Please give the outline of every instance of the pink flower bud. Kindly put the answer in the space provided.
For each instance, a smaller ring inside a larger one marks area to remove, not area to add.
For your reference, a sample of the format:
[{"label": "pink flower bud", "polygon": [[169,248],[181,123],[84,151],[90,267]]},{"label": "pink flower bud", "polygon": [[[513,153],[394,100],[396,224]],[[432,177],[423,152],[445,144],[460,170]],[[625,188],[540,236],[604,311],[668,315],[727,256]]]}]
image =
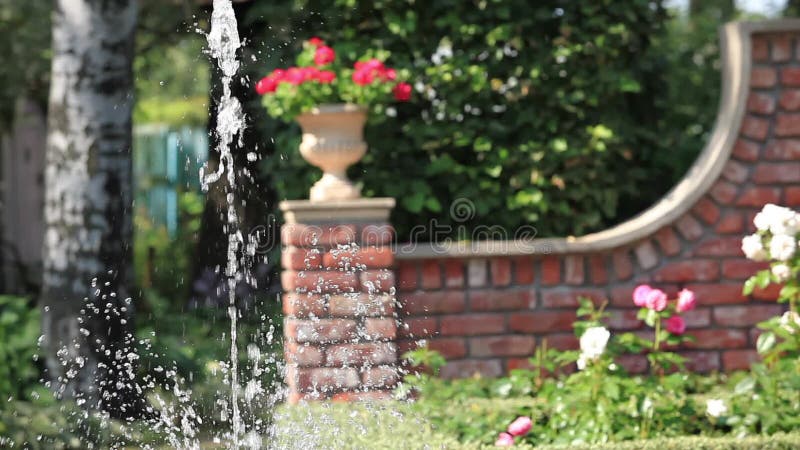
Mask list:
[{"label": "pink flower bud", "polygon": [[646,295],[654,289],[648,285],[644,284],[637,286],[633,292],[633,300],[635,305],[639,307],[646,307]]},{"label": "pink flower bud", "polygon": [[680,291],[676,306],[676,311],[680,313],[681,312],[689,311],[695,308],[696,304],[696,300],[695,293],[687,289],[684,289]]},{"label": "pink flower bud", "polygon": [[530,418],[524,416],[520,416],[511,423],[508,427],[507,432],[513,436],[521,436],[527,434],[531,430],[532,426],[532,422]]},{"label": "pink flower bud", "polygon": [[649,309],[654,310],[659,312],[666,309],[668,299],[666,293],[658,289],[651,289],[645,296],[645,306]]},{"label": "pink flower bud", "polygon": [[495,443],[495,446],[502,447],[509,447],[514,445],[514,437],[509,434],[504,432],[500,433]]},{"label": "pink flower bud", "polygon": [[665,321],[665,326],[667,331],[672,334],[679,335],[684,333],[686,329],[686,324],[684,319],[680,316],[672,316]]}]

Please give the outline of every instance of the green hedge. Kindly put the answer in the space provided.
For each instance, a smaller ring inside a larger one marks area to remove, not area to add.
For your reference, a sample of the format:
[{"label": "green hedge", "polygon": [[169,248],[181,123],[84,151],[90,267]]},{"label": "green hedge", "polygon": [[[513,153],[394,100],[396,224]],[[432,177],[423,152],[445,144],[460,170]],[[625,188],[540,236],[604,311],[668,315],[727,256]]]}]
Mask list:
[{"label": "green hedge", "polygon": [[[787,450],[800,448],[800,433],[785,434],[781,433],[770,436],[731,437],[687,437],[656,439],[597,445],[577,446],[568,446],[572,450],[707,450]],[[537,450],[554,450],[567,448],[562,446],[538,446]]]},{"label": "green hedge", "polygon": [[[362,163],[351,170],[351,177],[363,183],[366,196],[394,196],[399,202],[392,218],[401,239],[425,217],[451,229],[449,236],[466,238],[479,225],[502,226],[510,238],[520,226],[534,224],[540,236],[578,234],[602,228],[644,209],[674,184],[701,148],[716,107],[719,79],[713,66],[716,60],[715,27],[676,26],[674,39],[667,34],[669,19],[661,1],[642,0],[618,1],[449,0],[432,2],[399,0],[283,0],[253,4],[250,19],[266,21],[269,27],[255,40],[262,43],[247,68],[253,80],[293,60],[302,40],[318,34],[349,58],[375,48],[391,51],[390,65],[410,68],[418,86],[410,103],[397,106],[397,117],[371,123],[366,131],[370,150]],[[277,157],[265,159],[281,197],[304,198],[320,173],[301,160],[297,151],[300,130],[265,118],[259,121],[265,145],[275,145]],[[468,199],[474,206],[473,213],[454,221],[449,209],[458,199]],[[689,35],[704,54],[694,59],[693,51],[684,44]]]}]

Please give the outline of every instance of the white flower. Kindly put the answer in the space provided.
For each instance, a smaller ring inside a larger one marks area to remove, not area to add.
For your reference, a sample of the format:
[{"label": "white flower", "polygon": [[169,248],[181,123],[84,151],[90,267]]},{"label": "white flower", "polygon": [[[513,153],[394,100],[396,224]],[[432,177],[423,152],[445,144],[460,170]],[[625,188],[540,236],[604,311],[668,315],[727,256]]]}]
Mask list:
[{"label": "white flower", "polygon": [[795,238],[792,236],[780,234],[782,235],[775,235],[771,238],[770,243],[769,251],[772,258],[782,261],[786,261],[790,259],[794,256],[797,245]]},{"label": "white flower", "polygon": [[791,270],[789,266],[783,263],[779,263],[774,265],[771,270],[772,273],[779,283],[786,282],[790,278],[791,274]]},{"label": "white flower", "polygon": [[604,352],[610,336],[609,331],[603,327],[591,327],[584,332],[580,339],[580,347],[582,354],[586,356],[589,359],[598,359]]},{"label": "white flower", "polygon": [[757,229],[761,231],[765,231],[769,230],[773,235],[786,235],[795,236],[800,229],[800,215],[788,208],[779,206],[772,204],[768,204],[754,217],[754,223]]},{"label": "white flower", "polygon": [[743,237],[741,249],[748,259],[756,261],[765,261],[768,256],[762,244],[761,237],[756,234]]},{"label": "white flower", "polygon": [[581,354],[576,362],[578,370],[584,370],[587,364],[588,359],[587,359],[586,355],[582,354]]},{"label": "white flower", "polygon": [[719,399],[709,399],[706,403],[707,409],[706,413],[710,416],[716,418],[720,417],[726,414],[728,410],[723,400]]},{"label": "white flower", "polygon": [[800,325],[800,316],[795,312],[791,311],[787,311],[780,317],[780,324],[784,329],[793,334]]}]

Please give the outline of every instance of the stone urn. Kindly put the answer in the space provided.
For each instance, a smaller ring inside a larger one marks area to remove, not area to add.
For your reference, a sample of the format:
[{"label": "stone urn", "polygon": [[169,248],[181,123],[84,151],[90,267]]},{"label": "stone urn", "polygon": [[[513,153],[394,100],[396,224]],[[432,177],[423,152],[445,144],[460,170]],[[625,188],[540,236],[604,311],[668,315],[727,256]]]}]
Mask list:
[{"label": "stone urn", "polygon": [[317,106],[309,112],[299,115],[296,119],[302,129],[302,140],[299,147],[300,153],[305,160],[323,171],[323,177],[310,188],[310,201],[317,202],[354,199],[360,197],[360,188],[354,185],[346,176],[347,168],[361,159],[366,152],[367,146],[363,138],[363,129],[367,118],[365,109],[353,104],[334,104]]}]

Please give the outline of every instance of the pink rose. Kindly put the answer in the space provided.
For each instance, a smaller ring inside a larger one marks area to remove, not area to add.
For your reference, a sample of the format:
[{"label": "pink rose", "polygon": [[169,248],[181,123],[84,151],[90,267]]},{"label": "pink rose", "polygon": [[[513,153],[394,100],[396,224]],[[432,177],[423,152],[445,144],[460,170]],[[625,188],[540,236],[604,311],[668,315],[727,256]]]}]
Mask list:
[{"label": "pink rose", "polygon": [[314,56],[314,63],[319,66],[322,66],[333,62],[335,58],[335,51],[331,47],[325,46],[321,46],[316,49]]},{"label": "pink rose", "polygon": [[644,284],[636,287],[633,293],[633,301],[636,306],[641,307],[646,307],[646,297],[649,292],[654,289],[648,285]]},{"label": "pink rose", "polygon": [[305,81],[305,71],[296,67],[292,67],[287,70],[285,75],[284,80],[293,85],[298,85]]},{"label": "pink rose", "polygon": [[326,84],[330,83],[335,80],[336,76],[335,72],[329,71],[320,71],[317,75],[317,80],[321,83]]},{"label": "pink rose", "polygon": [[510,434],[506,433],[502,432],[504,433],[500,433],[495,443],[495,446],[502,447],[509,447],[514,445],[514,439]]},{"label": "pink rose", "polygon": [[412,91],[411,85],[407,83],[398,83],[393,90],[393,95],[396,100],[404,102],[410,100]]},{"label": "pink rose", "polygon": [[275,69],[270,75],[270,77],[275,79],[275,80],[279,82],[284,81],[285,75],[286,77],[286,71],[283,69]]},{"label": "pink rose", "polygon": [[530,418],[524,416],[520,416],[511,423],[508,427],[507,431],[510,435],[515,436],[522,436],[526,434],[531,430],[532,426],[532,422]]},{"label": "pink rose", "polygon": [[382,79],[385,81],[393,81],[395,80],[397,76],[396,71],[395,69],[389,68],[382,75]]},{"label": "pink rose", "polygon": [[668,299],[666,293],[658,289],[651,289],[645,296],[645,306],[649,309],[654,310],[659,312],[666,309]]},{"label": "pink rose", "polygon": [[695,293],[687,289],[682,289],[679,294],[676,306],[676,311],[680,313],[681,312],[689,311],[695,308],[696,304],[696,300]]},{"label": "pink rose", "polygon": [[368,70],[361,70],[357,69],[352,76],[353,81],[358,85],[362,86],[370,84],[374,79],[374,75]]},{"label": "pink rose", "polygon": [[256,92],[260,95],[266,95],[264,94],[275,92],[278,84],[276,80],[270,77],[264,77],[257,82],[255,86]]},{"label": "pink rose", "polygon": [[686,329],[686,324],[684,319],[680,316],[676,316],[669,317],[665,322],[665,326],[667,331],[672,334],[679,335],[683,334]]},{"label": "pink rose", "polygon": [[318,37],[313,37],[308,40],[308,43],[312,46],[317,47],[325,45],[324,41]]}]

